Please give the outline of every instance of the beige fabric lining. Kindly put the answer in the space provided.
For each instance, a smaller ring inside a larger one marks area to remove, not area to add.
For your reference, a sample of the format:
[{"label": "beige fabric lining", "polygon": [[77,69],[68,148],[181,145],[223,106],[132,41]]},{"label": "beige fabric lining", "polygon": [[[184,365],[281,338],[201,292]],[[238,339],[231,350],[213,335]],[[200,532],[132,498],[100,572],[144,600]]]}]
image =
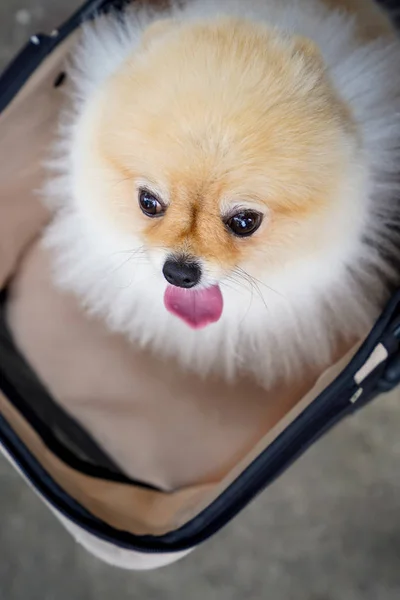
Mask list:
[{"label": "beige fabric lining", "polygon": [[52,138],[62,96],[62,92],[53,88],[53,83],[60,70],[60,66],[69,48],[73,45],[75,36],[73,35],[58,48],[33,75],[13,101],[0,116],[0,288],[4,286],[5,282],[15,270],[21,254],[36,236],[48,217],[35,191],[41,186],[43,177],[42,163]]},{"label": "beige fabric lining", "polygon": [[94,515],[115,528],[138,535],[161,535],[177,529],[194,517],[221,494],[252,461],[276,439],[286,428],[345,367],[358,348],[355,347],[335,365],[321,376],[314,387],[255,447],[219,484],[208,484],[193,486],[171,493],[158,492],[131,485],[105,481],[84,475],[69,467],[56,457],[45,445],[37,434],[6,398],[0,393],[0,411],[16,433],[44,468],[63,489]]},{"label": "beige fabric lining", "polygon": [[211,490],[213,486],[194,486],[188,489],[169,494],[113,482],[108,482],[81,474],[67,466],[48,450],[39,437],[4,396],[0,394],[0,408],[3,415],[9,424],[44,468],[64,490],[96,516],[115,528],[142,535],[148,534],[161,535],[178,527],[180,523],[179,514],[179,508],[191,504],[195,505]]},{"label": "beige fabric lining", "polygon": [[22,262],[10,288],[8,318],[17,344],[54,397],[99,440],[104,448],[130,476],[168,490],[205,482],[219,481],[297,402],[312,385],[312,380],[293,383],[289,388],[281,386],[268,395],[251,381],[243,379],[231,387],[215,378],[205,381],[192,374],[183,372],[172,362],[164,361],[132,346],[122,336],[109,334],[102,323],[86,318],[72,297],[58,293],[51,285],[46,253],[35,244]]},{"label": "beige fabric lining", "polygon": [[[40,186],[43,177],[41,163],[52,136],[63,93],[52,85],[74,40],[73,36],[55,51],[36,72],[8,109],[0,117],[0,288],[13,276],[9,308],[9,321],[18,346],[56,399],[67,411],[83,424],[130,476],[174,492],[156,492],[142,488],[98,480],[74,471],[50,452],[37,435],[4,397],[0,395],[0,409],[13,428],[57,483],[92,513],[114,527],[134,533],[158,535],[177,528],[191,518],[215,498],[297,417],[346,365],[357,349],[357,345],[314,384],[317,373],[307,373],[303,381],[276,388],[268,394],[246,379],[231,387],[215,380],[205,382],[128,345],[126,341],[105,331],[101,323],[89,320],[80,310],[72,298],[62,296],[51,286],[48,269],[48,257],[34,241],[49,218],[33,191]],[[366,25],[371,23],[370,3],[365,2]],[[346,0],[349,9],[358,7],[357,0]]]}]

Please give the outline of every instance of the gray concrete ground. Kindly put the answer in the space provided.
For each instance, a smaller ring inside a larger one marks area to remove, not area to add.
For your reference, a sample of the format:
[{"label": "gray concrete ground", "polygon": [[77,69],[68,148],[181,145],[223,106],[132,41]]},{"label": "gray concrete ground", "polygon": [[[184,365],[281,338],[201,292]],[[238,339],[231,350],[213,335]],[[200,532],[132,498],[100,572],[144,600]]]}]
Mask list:
[{"label": "gray concrete ground", "polygon": [[[109,568],[96,561],[75,545],[49,512],[4,461],[0,459],[0,600],[125,600],[129,599],[198,600],[239,600],[264,598],[274,600],[398,600],[400,596],[400,424],[399,392],[391,396],[381,398],[373,405],[339,427],[316,446],[223,532],[180,564],[151,574],[133,574]],[[79,4],[79,0],[0,0],[0,67],[4,66],[31,32],[50,28]]]}]

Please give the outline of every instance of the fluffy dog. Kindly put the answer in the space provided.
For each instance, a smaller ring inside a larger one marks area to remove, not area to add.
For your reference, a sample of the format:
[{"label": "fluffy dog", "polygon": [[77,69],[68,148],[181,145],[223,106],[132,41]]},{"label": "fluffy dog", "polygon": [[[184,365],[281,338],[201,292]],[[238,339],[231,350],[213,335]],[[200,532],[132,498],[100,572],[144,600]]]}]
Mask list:
[{"label": "fluffy dog", "polygon": [[133,7],[118,15],[103,16],[86,26],[68,74],[73,85],[63,114],[45,196],[56,213],[44,240],[54,256],[54,275],[59,286],[76,294],[90,313],[100,316],[113,331],[123,332],[136,343],[151,347],[158,355],[175,358],[185,367],[206,375],[214,372],[231,379],[246,372],[268,388],[277,378],[292,377],[308,364],[322,368],[328,364],[340,343],[366,334],[397,276],[391,258],[397,241],[400,119],[400,48],[389,21],[370,0],[188,0],[187,4],[174,3],[160,13]]}]

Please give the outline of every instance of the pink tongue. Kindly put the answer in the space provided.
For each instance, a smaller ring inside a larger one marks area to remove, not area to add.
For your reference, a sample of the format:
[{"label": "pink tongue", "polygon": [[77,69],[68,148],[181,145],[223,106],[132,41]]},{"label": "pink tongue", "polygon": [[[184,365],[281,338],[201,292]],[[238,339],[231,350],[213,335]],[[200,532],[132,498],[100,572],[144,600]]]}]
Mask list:
[{"label": "pink tongue", "polygon": [[172,286],[167,287],[164,298],[164,303],[167,310],[184,321],[188,325],[194,329],[201,329],[212,323],[216,322],[220,319],[223,309],[223,298],[219,286],[217,285],[211,287],[199,290],[189,290]]}]

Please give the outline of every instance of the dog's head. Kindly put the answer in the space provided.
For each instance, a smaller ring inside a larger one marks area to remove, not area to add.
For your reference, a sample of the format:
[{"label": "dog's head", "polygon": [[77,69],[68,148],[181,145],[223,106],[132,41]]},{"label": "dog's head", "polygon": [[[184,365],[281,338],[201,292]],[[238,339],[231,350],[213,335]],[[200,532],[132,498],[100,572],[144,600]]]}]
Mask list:
[{"label": "dog's head", "polygon": [[358,165],[359,140],[349,112],[332,86],[317,48],[308,40],[287,35],[253,22],[222,18],[213,22],[181,23],[168,20],[155,23],[144,34],[141,46],[106,83],[85,109],[81,125],[80,152],[75,175],[76,187],[83,201],[100,211],[117,230],[129,234],[149,259],[149,269],[156,269],[167,285],[166,306],[193,326],[202,326],[219,318],[223,309],[219,284],[239,277],[278,287],[307,285],[306,271],[313,279],[331,276],[347,254],[362,220],[362,203],[358,195],[360,172]]}]

